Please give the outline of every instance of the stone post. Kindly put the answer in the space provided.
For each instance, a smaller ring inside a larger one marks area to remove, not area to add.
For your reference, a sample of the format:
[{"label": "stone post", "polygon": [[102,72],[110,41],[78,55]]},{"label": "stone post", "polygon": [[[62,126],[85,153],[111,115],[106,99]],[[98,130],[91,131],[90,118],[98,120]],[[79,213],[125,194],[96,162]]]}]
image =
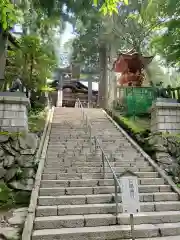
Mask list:
[{"label": "stone post", "polygon": [[57,107],[62,107],[63,103],[63,77],[61,72],[59,75],[59,85],[58,92],[57,96],[58,94],[57,99]]},{"label": "stone post", "polygon": [[152,107],[151,108],[151,132],[153,133],[157,132],[161,132],[173,134],[179,134],[180,132],[180,103],[175,102],[172,100],[161,99],[157,99],[157,101],[153,103]]},{"label": "stone post", "polygon": [[92,81],[90,78],[88,81],[88,102],[90,108],[92,105]]},{"label": "stone post", "polygon": [[0,131],[3,132],[28,132],[28,124],[27,107],[30,107],[30,103],[29,100],[23,93],[17,92],[12,93],[8,92],[1,92],[0,95]]}]

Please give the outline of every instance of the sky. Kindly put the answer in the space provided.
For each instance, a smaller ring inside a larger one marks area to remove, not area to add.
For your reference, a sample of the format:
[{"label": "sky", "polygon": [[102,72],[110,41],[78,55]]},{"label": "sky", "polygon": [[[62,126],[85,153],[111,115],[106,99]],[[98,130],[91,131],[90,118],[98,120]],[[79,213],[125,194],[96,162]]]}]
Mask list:
[{"label": "sky", "polygon": [[73,29],[72,25],[70,23],[66,22],[66,27],[64,32],[61,38],[61,44],[64,45],[64,43],[71,39],[72,38],[74,38]]},{"label": "sky", "polygon": [[[67,41],[75,36],[73,33],[73,28],[71,24],[67,22],[66,21],[66,26],[64,32],[61,37],[61,43],[63,46],[66,41],[67,43]],[[22,26],[20,24],[16,24],[13,29],[12,32],[17,33],[22,33]]]}]

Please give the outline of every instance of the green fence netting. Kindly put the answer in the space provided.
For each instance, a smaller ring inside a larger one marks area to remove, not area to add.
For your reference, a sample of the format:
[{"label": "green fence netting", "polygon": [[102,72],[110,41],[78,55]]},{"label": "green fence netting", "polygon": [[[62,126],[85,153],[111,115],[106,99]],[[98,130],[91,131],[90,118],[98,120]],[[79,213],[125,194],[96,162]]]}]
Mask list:
[{"label": "green fence netting", "polygon": [[125,114],[131,116],[136,115],[136,116],[148,113],[149,110],[152,105],[152,103],[156,98],[157,94],[155,89],[150,87],[139,87],[141,88],[135,87],[123,87],[119,88],[119,98],[118,96],[119,105]]}]

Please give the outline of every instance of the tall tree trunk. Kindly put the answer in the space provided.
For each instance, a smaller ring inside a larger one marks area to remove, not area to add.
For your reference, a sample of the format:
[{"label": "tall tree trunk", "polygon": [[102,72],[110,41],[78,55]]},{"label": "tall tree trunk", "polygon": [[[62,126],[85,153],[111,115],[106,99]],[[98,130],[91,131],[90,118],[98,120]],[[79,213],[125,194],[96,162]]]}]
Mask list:
[{"label": "tall tree trunk", "polygon": [[99,48],[99,52],[100,70],[100,75],[99,92],[99,105],[101,108],[105,108],[107,107],[108,93],[108,87],[107,70],[107,49],[105,44],[101,44]]},{"label": "tall tree trunk", "polygon": [[[113,106],[113,104],[117,97],[117,85],[115,73],[113,70],[111,71],[109,70],[108,73],[109,80],[109,84],[108,101],[108,108],[112,108]],[[113,57],[114,59],[117,55],[116,49],[114,44],[111,44],[110,47],[110,64],[109,69],[113,69],[112,68],[113,66]],[[112,41],[113,43],[116,41]]]},{"label": "tall tree trunk", "polygon": [[5,37],[1,31],[0,36],[0,89],[2,90],[4,82],[5,75],[4,77],[5,71],[6,62],[7,48],[7,43],[8,39],[6,35]]},{"label": "tall tree trunk", "polygon": [[32,54],[31,57],[31,61],[30,65],[31,63],[30,68],[30,84],[32,81],[33,73],[34,63],[34,59]]}]

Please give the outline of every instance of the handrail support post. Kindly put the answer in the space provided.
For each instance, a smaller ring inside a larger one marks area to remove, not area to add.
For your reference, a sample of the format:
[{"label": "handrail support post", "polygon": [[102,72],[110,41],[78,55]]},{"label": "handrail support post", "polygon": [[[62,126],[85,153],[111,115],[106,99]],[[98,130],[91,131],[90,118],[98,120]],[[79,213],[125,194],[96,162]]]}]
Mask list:
[{"label": "handrail support post", "polygon": [[102,158],[103,172],[103,178],[105,178],[105,157],[103,151],[102,154]]},{"label": "handrail support post", "polygon": [[118,216],[118,188],[117,183],[115,177],[116,176],[113,176],[114,178],[115,194],[115,198],[116,208],[116,221],[119,219],[117,218]]}]

